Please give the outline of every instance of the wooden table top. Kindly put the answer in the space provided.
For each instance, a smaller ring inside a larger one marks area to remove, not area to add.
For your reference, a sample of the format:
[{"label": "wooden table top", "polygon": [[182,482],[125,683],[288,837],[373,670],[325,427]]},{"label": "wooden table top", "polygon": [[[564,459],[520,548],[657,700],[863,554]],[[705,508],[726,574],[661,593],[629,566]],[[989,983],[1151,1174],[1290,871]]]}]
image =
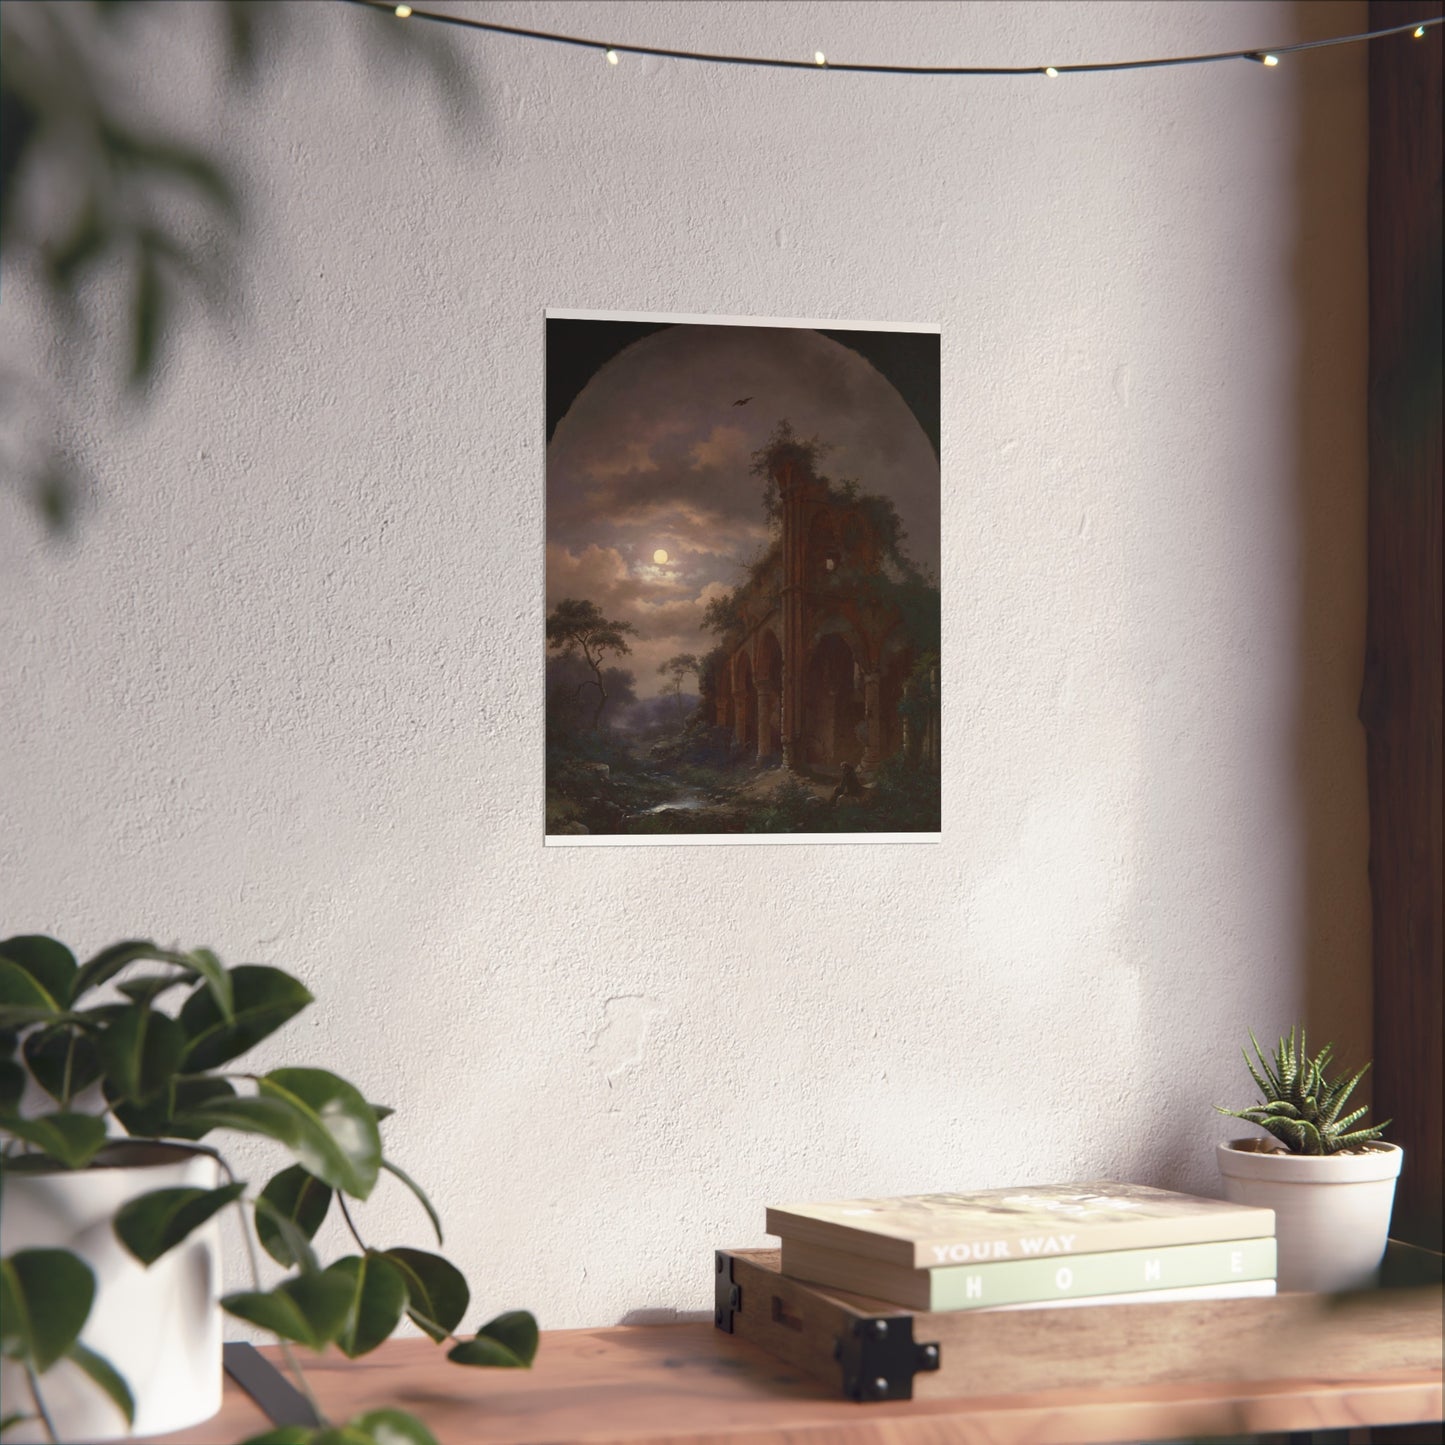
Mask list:
[{"label": "wooden table top", "polygon": [[[1082,1445],[1099,1442],[1336,1429],[1442,1419],[1441,1370],[1384,1371],[1362,1378],[1187,1384],[865,1404],[850,1404],[761,1350],[706,1323],[546,1331],[531,1371],[486,1370],[452,1366],[441,1349],[424,1339],[393,1340],[359,1361],[298,1351],[319,1405],[337,1422],[383,1405],[406,1409],[425,1421],[442,1445],[517,1445],[564,1442],[588,1445],[826,1445]],[[254,1403],[228,1378],[222,1411],[207,1424],[155,1439],[169,1445],[223,1445],[262,1431],[269,1424]],[[275,1349],[260,1351],[280,1367]]]}]

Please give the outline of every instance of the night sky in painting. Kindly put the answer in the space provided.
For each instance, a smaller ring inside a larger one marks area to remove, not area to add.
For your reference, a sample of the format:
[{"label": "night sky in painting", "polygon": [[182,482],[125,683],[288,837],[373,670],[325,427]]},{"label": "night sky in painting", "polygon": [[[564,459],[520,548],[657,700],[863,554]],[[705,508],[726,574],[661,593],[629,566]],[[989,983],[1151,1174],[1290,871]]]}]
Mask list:
[{"label": "night sky in painting", "polygon": [[704,653],[716,639],[700,628],[706,603],[737,585],[770,540],[761,479],[749,474],[750,457],[786,418],[801,437],[817,436],[832,448],[819,467],[836,480],[855,479],[861,490],[892,498],[907,530],[906,551],[925,572],[936,576],[939,560],[939,463],[937,455],[939,338],[936,334],[834,331],[764,326],[690,325],[553,319],[547,321],[548,400],[546,602],[549,610],[566,597],[592,600],[610,617],[636,625],[632,656],[623,659],[644,698],[664,690],[657,664],[680,652]]}]

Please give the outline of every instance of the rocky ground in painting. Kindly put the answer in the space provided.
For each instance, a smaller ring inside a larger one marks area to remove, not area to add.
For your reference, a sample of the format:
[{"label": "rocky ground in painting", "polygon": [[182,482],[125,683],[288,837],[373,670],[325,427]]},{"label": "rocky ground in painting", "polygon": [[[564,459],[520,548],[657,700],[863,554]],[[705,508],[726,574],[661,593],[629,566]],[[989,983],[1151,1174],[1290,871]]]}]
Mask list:
[{"label": "rocky ground in painting", "polygon": [[888,763],[873,776],[863,775],[863,796],[831,802],[837,779],[801,776],[780,767],[730,761],[725,739],[690,737],[645,744],[603,732],[548,748],[547,833],[558,835],[736,834],[749,833],[860,833],[934,831],[939,829],[939,778]]}]

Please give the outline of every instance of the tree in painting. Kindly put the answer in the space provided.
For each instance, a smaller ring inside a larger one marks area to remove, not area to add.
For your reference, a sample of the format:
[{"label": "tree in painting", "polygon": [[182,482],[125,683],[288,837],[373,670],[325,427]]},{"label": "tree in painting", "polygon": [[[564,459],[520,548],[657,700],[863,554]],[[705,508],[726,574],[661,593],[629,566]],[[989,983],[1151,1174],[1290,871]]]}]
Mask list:
[{"label": "tree in painting", "polygon": [[592,676],[577,687],[578,695],[587,687],[595,688],[597,697],[591,725],[594,732],[598,729],[609,698],[602,664],[609,654],[627,654],[632,650],[626,638],[637,630],[631,623],[604,617],[600,609],[592,601],[567,598],[558,604],[546,621],[547,647],[567,659],[580,657]]}]

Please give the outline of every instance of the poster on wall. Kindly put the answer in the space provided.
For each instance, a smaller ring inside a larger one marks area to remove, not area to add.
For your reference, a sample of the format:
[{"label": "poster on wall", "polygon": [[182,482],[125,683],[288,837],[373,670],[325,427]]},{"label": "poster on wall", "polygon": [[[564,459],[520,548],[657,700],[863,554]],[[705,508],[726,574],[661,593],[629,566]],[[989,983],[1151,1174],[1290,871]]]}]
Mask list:
[{"label": "poster on wall", "polygon": [[549,845],[938,842],[941,828],[940,555],[940,335],[937,326],[546,311],[545,842]]}]

